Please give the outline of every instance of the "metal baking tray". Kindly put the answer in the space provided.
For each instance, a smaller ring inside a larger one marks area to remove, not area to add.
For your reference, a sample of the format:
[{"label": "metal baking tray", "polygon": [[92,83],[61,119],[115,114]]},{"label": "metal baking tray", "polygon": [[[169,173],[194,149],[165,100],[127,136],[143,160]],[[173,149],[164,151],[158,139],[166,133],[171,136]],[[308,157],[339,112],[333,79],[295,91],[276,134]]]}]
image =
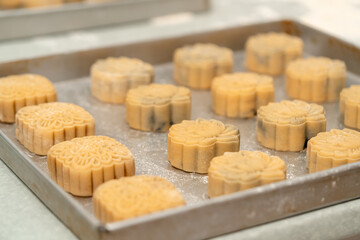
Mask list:
[{"label": "metal baking tray", "polygon": [[[255,131],[256,118],[248,119],[231,119],[215,115],[210,109],[210,91],[192,91],[192,119],[200,117],[208,119],[213,118],[238,126],[241,134],[241,149],[260,150],[280,157],[287,162],[287,180],[212,199],[207,198],[207,176],[193,173],[186,173],[171,167],[167,159],[166,145],[167,133],[148,133],[130,129],[125,122],[125,109],[123,105],[114,105],[102,103],[91,96],[90,89],[89,68],[96,59],[111,56],[121,56],[138,57],[155,65],[155,82],[172,83],[172,55],[175,48],[195,42],[211,42],[235,49],[235,71],[243,71],[244,43],[249,36],[261,32],[285,32],[300,36],[304,41],[306,55],[325,56],[345,60],[348,70],[347,85],[360,83],[360,50],[353,45],[292,20],[283,20],[246,26],[240,26],[211,31],[123,45],[119,45],[17,61],[0,63],[0,76],[29,72],[43,74],[53,81],[57,89],[60,101],[73,102],[85,108],[94,116],[96,124],[96,133],[116,138],[128,147],[134,153],[136,164],[136,174],[160,175],[172,182],[183,194],[187,202],[187,206],[156,213],[128,220],[103,225],[93,216],[92,199],[75,197],[65,192],[53,182],[49,176],[45,157],[36,156],[25,149],[15,138],[15,124],[0,124],[0,157],[29,188],[79,237],[85,239],[201,239],[219,235],[309,211],[360,197],[360,162],[308,175],[305,165],[305,151],[297,152],[279,152],[264,148],[257,143]],[[344,127],[338,118],[338,103],[324,103],[328,122],[327,129]],[[275,97],[276,101],[287,98],[284,92],[284,77],[277,77],[275,81],[276,90]]]},{"label": "metal baking tray", "polygon": [[26,37],[44,34],[60,32],[107,25],[112,24],[146,19],[158,16],[182,12],[195,12],[207,10],[211,7],[209,0],[116,0],[112,2],[102,3],[92,3],[86,2],[70,3],[59,6],[44,8],[25,9],[27,8],[0,11],[0,40],[10,39],[22,37]]}]

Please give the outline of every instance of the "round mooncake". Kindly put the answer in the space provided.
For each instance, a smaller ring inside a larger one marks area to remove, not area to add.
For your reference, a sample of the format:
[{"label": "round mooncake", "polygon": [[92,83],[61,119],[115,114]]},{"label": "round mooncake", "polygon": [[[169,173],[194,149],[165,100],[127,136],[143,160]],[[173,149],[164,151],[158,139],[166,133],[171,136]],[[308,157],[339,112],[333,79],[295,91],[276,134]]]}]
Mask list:
[{"label": "round mooncake", "polygon": [[206,43],[208,44],[199,43],[198,44],[190,45],[179,48],[174,52],[174,78],[176,83],[196,89],[210,89],[213,78],[223,74],[232,72],[233,64],[233,51],[228,48],[218,46],[214,44]]},{"label": "round mooncake", "polygon": [[48,151],[53,145],[66,140],[70,140],[76,137],[80,137],[94,135],[95,129],[95,125],[94,118],[86,111],[82,107],[69,103],[53,102],[55,103],[47,103],[31,106],[21,108],[16,115],[16,137],[28,150],[39,155],[46,155]]},{"label": "round mooncake", "polygon": [[77,196],[91,196],[97,187],[104,182],[109,180],[127,176],[133,176],[135,173],[135,167],[134,158],[129,149],[114,139],[104,136],[88,136],[73,139],[69,141],[61,142],[51,147],[47,154],[48,167],[53,180],[66,191]]},{"label": "round mooncake", "polygon": [[286,178],[286,166],[284,161],[278,157],[269,155],[265,153],[257,151],[242,151],[238,152],[226,152],[224,155],[213,158],[210,164],[208,176],[209,176],[208,193],[209,197],[213,197],[228,194],[247,189],[283,180]]},{"label": "round mooncake", "polygon": [[126,100],[126,120],[130,127],[138,130],[149,131],[166,132],[172,124],[179,123],[183,120],[190,119],[191,109],[191,97],[189,89],[168,84],[151,84],[142,86],[129,90]]},{"label": "round mooncake", "polygon": [[146,85],[152,83],[154,78],[154,70],[151,65],[135,58],[129,58],[125,57],[115,58],[111,57],[106,59],[100,59],[93,64],[91,68],[91,91],[94,97],[104,102],[120,104],[125,102],[126,95],[128,90],[142,85]]},{"label": "round mooncake", "polygon": [[138,176],[126,177],[115,180],[111,180],[99,186],[96,190],[93,197],[94,209],[95,215],[104,223],[109,222],[118,221],[156,212],[185,205],[185,201],[180,192],[176,189],[174,185],[165,179],[157,176],[152,176],[140,175]]},{"label": "round mooncake", "polygon": [[21,108],[25,106],[35,105],[43,103],[53,102],[57,100],[57,94],[55,89],[52,83],[46,78],[42,76],[33,74],[25,74],[21,75],[14,75],[2,78],[0,78],[0,121],[4,122],[11,123],[15,122],[15,115],[17,111]]},{"label": "round mooncake", "polygon": [[171,164],[176,168],[181,169],[187,172],[207,173],[210,165],[210,162],[213,157],[221,155],[225,152],[234,152],[239,151],[240,139],[240,134],[238,128],[229,124],[223,124],[221,121],[213,120],[196,119],[198,120],[185,120],[178,124],[174,124],[169,130],[167,147],[168,153],[168,158]]}]

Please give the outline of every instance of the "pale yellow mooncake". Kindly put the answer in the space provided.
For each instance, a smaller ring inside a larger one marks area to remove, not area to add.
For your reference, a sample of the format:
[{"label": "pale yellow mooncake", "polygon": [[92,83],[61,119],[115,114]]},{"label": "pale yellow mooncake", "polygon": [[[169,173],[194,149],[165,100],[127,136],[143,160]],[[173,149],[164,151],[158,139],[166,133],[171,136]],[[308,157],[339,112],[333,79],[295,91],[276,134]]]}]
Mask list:
[{"label": "pale yellow mooncake", "polygon": [[218,46],[214,44],[206,43],[208,44],[198,43],[199,44],[190,45],[179,48],[174,52],[174,78],[176,83],[182,85],[197,89],[210,89],[213,78],[223,74],[232,72],[233,64],[233,51],[228,48]]},{"label": "pale yellow mooncake", "polygon": [[245,64],[248,70],[259,73],[271,75],[279,75],[283,74],[288,63],[294,60],[294,59],[301,58],[303,51],[303,41],[298,37],[289,35],[285,33],[275,33],[272,32],[268,33],[264,33],[255,35],[248,38],[245,45],[245,50],[246,54],[245,59]]},{"label": "pale yellow mooncake", "polygon": [[138,130],[147,131],[151,131],[166,132],[172,124],[179,123],[183,120],[190,119],[191,109],[191,100],[190,89],[183,87],[178,87],[168,84],[151,84],[142,86],[129,90],[126,99],[126,120],[130,127]]},{"label": "pale yellow mooncake", "polygon": [[236,73],[232,74],[227,74],[217,77],[213,81],[211,90],[212,92],[212,108],[216,114],[229,117],[250,118],[254,116],[259,107],[265,105],[274,100],[274,91],[273,80],[271,77],[254,73]]},{"label": "pale yellow mooncake", "polygon": [[208,194],[210,198],[232,193],[243,190],[279,181],[286,179],[286,166],[284,161],[278,157],[274,156],[270,156],[265,153],[257,151],[242,151],[238,152],[226,152],[224,155],[213,158],[211,162],[208,174],[209,178],[208,183]]},{"label": "pale yellow mooncake", "polygon": [[129,149],[114,139],[104,136],[88,136],[73,139],[69,141],[61,142],[51,147],[47,154],[48,169],[53,180],[66,191],[77,196],[91,196],[97,187],[104,182],[109,180],[127,176],[133,176],[135,173],[135,167],[134,158]]},{"label": "pale yellow mooncake", "polygon": [[257,139],[263,146],[280,151],[302,151],[306,145],[307,140],[308,140],[315,136],[320,132],[326,131],[326,119],[324,113],[324,109],[322,106],[315,104],[311,104],[298,100],[291,101],[287,100],[283,100],[282,102],[270,103],[268,105],[260,107],[258,111],[256,133],[257,131]]},{"label": "pale yellow mooncake", "polygon": [[219,121],[211,119],[213,120],[196,119],[198,120],[185,120],[178,124],[174,124],[169,131],[167,144],[168,158],[171,164],[176,168],[181,169],[187,172],[207,173],[209,168],[211,159],[217,156],[224,154],[224,152],[235,152],[239,151],[240,139],[240,134],[238,128],[229,124],[226,125]]},{"label": "pale yellow mooncake", "polygon": [[360,85],[353,85],[348,88],[343,89],[340,94],[340,117],[342,121],[343,121],[345,126],[356,129],[360,130]]},{"label": "pale yellow mooncake", "polygon": [[298,99],[311,102],[323,102],[336,101],[339,99],[340,91],[345,87],[346,81],[346,67],[344,62],[339,60],[334,60],[322,57],[315,58],[299,59],[289,64],[286,70],[286,91],[289,96],[294,99]]},{"label": "pale yellow mooncake", "polygon": [[21,108],[25,106],[36,105],[42,103],[53,102],[57,100],[57,94],[55,89],[52,83],[46,78],[42,76],[33,74],[25,74],[21,75],[14,75],[6,77],[0,78],[0,121],[3,122],[11,123],[15,122],[15,115],[17,111]]},{"label": "pale yellow mooncake", "polygon": [[76,137],[80,137],[94,135],[95,129],[94,119],[91,114],[75,104],[55,102],[53,103],[46,103],[38,105],[24,107],[20,109],[16,115],[16,137],[28,150],[39,155],[46,155],[48,151],[53,145],[66,140],[70,140]]},{"label": "pale yellow mooncake", "polygon": [[324,170],[346,164],[355,162],[360,161],[360,134],[358,131],[344,128],[346,129],[341,130],[337,129],[333,129],[328,132],[324,132],[320,133],[315,137],[309,140],[307,149],[306,160],[306,164],[308,169],[310,173]]},{"label": "pale yellow mooncake", "polygon": [[94,212],[96,216],[100,221],[105,223],[123,220],[160,211],[185,205],[185,201],[180,192],[176,189],[174,185],[165,179],[157,176],[152,176],[140,175],[129,177],[121,178],[117,180],[111,180],[99,186],[96,190],[93,197]]},{"label": "pale yellow mooncake", "polygon": [[154,70],[151,65],[140,60],[139,59],[123,57],[118,58],[108,57],[110,58],[97,60],[91,67],[91,91],[94,97],[104,102],[119,104],[125,102],[126,95],[128,90],[142,85],[146,85],[152,83],[154,78]]}]

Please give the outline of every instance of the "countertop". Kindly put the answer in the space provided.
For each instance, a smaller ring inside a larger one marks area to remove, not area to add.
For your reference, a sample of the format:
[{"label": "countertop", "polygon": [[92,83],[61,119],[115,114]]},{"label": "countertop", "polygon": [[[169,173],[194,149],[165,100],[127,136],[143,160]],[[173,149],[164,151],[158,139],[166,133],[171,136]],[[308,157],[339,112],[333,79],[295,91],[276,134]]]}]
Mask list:
[{"label": "countertop", "polygon": [[[322,0],[318,1],[304,0],[275,1],[259,0],[248,1],[232,0],[212,0],[211,11],[194,14],[190,13],[182,13],[169,16],[159,17],[145,21],[131,23],[64,33],[0,42],[0,62],[57,53],[155,38],[169,36],[175,33],[179,35],[200,30],[217,29],[224,27],[242,24],[245,25],[253,23],[284,18],[293,18],[328,33],[346,40],[360,47],[360,1],[340,1]],[[22,182],[4,163],[0,160],[0,239],[77,239],[75,235],[63,225]],[[350,201],[296,216],[277,221],[218,237],[215,239],[350,239],[360,239],[360,199]]]}]

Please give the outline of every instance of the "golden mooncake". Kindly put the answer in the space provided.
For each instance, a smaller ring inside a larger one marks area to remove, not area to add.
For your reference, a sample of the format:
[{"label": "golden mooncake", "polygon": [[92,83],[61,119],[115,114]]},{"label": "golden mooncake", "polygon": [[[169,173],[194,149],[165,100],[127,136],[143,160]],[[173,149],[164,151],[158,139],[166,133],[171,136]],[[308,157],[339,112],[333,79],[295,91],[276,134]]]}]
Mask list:
[{"label": "golden mooncake", "polygon": [[138,130],[149,131],[166,132],[172,124],[179,123],[183,120],[190,119],[191,109],[191,100],[190,89],[183,87],[179,87],[168,84],[151,84],[142,86],[129,90],[126,100],[126,120],[130,127]]},{"label": "golden mooncake", "polygon": [[344,62],[339,60],[334,60],[323,57],[313,57],[315,58],[299,59],[294,61],[289,64],[286,70],[286,91],[289,96],[294,99],[298,99],[311,102],[323,102],[336,101],[339,99],[340,91],[345,87],[346,81],[346,67]]},{"label": "golden mooncake", "polygon": [[213,81],[211,90],[212,92],[212,108],[216,114],[229,117],[250,118],[254,116],[259,107],[265,105],[274,100],[274,89],[273,80],[271,77],[254,73],[236,73],[232,74],[227,74],[217,77]]},{"label": "golden mooncake", "polygon": [[360,134],[358,131],[344,128],[346,129],[341,130],[337,129],[333,129],[328,132],[324,132],[320,133],[315,137],[309,140],[307,149],[306,160],[306,164],[308,169],[310,173],[324,170],[346,164],[355,162],[360,161]]},{"label": "golden mooncake", "polygon": [[240,134],[238,128],[229,124],[223,124],[221,121],[213,120],[196,119],[198,120],[185,120],[178,124],[172,125],[169,131],[167,144],[168,158],[171,164],[176,168],[181,169],[187,172],[207,173],[210,165],[210,161],[216,156],[222,155],[225,152],[235,152],[239,151],[240,139]]},{"label": "golden mooncake", "polygon": [[137,176],[127,177],[115,180],[111,180],[99,186],[96,190],[93,197],[94,213],[100,221],[105,223],[123,220],[160,211],[185,205],[185,201],[180,192],[176,189],[174,185],[165,179],[157,176],[152,176],[141,175]]},{"label": "golden mooncake", "polygon": [[360,130],[360,85],[353,85],[348,88],[343,89],[340,94],[340,117],[342,121],[343,121],[345,126],[356,129]]},{"label": "golden mooncake", "polygon": [[21,108],[16,115],[16,137],[28,150],[39,155],[46,155],[48,151],[53,145],[66,140],[70,140],[76,137],[80,137],[94,135],[95,127],[94,118],[86,111],[82,108],[74,104],[68,103],[55,102],[53,103],[47,103],[31,106]]},{"label": "golden mooncake", "polygon": [[57,94],[55,89],[52,83],[46,78],[42,76],[33,74],[25,74],[21,75],[14,75],[6,77],[0,78],[0,121],[3,122],[11,123],[15,122],[15,115],[17,111],[21,108],[25,106],[35,105],[43,103],[52,102],[57,101]]},{"label": "golden mooncake", "polygon": [[289,35],[285,33],[277,33],[271,32],[269,33],[264,33],[255,35],[248,38],[245,45],[245,50],[246,54],[245,59],[245,64],[248,70],[259,73],[263,74],[274,75],[279,75],[283,74],[288,63],[294,60],[294,59],[301,58],[303,51],[303,41],[298,37]]},{"label": "golden mooncake", "polygon": [[199,44],[189,45],[175,50],[174,57],[174,78],[176,83],[196,89],[210,89],[213,78],[223,74],[232,72],[233,64],[233,50],[224,47],[220,47],[214,44],[206,43],[208,44],[198,43]]},{"label": "golden mooncake", "polygon": [[279,181],[286,179],[286,166],[284,161],[278,157],[274,156],[270,156],[265,153],[257,151],[241,151],[239,152],[226,152],[224,155],[216,157],[211,160],[210,166],[208,174],[209,178],[208,183],[208,193],[209,197],[214,197],[232,193],[243,190]]},{"label": "golden mooncake", "polygon": [[257,139],[263,146],[280,151],[302,151],[306,145],[307,140],[308,140],[315,136],[320,132],[326,131],[326,120],[323,107],[317,104],[311,104],[298,100],[291,101],[287,100],[284,100],[280,102],[269,103],[268,105],[260,107],[258,111],[256,133],[257,131]]},{"label": "golden mooncake", "polygon": [[129,89],[137,87],[141,85],[146,85],[152,83],[154,78],[154,70],[151,65],[140,60],[139,59],[123,57],[118,58],[108,57],[110,58],[97,60],[91,67],[91,91],[94,97],[104,102],[119,104],[125,102],[127,92]]},{"label": "golden mooncake", "polygon": [[48,167],[52,179],[67,192],[77,196],[91,196],[97,187],[104,182],[109,180],[127,176],[133,176],[135,173],[135,167],[134,158],[129,149],[114,139],[104,136],[89,136],[85,137],[75,138],[71,140],[58,143],[51,147],[47,154]]}]

